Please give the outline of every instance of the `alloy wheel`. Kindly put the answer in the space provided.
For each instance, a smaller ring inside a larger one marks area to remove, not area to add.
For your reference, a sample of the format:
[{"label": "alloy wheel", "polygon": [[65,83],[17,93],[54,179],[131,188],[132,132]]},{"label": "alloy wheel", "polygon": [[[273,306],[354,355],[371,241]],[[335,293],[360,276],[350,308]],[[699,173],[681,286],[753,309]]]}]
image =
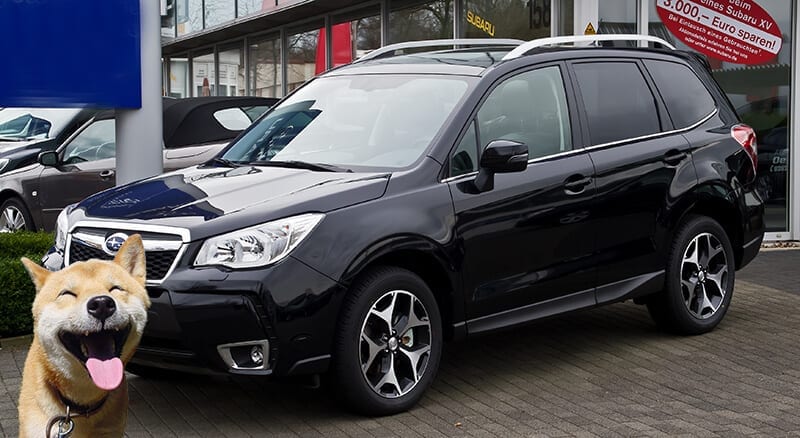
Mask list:
[{"label": "alloy wheel", "polygon": [[372,305],[363,322],[360,334],[360,361],[362,374],[373,391],[384,398],[397,398],[409,393],[417,384],[425,373],[431,351],[432,333],[427,311],[421,301],[412,293],[401,290],[394,290],[383,295]]},{"label": "alloy wheel", "polygon": [[8,205],[2,212],[0,215],[0,232],[5,233],[25,230],[26,227],[24,215],[15,205]]},{"label": "alloy wheel", "polygon": [[711,233],[702,233],[692,239],[684,252],[681,268],[681,289],[686,307],[692,316],[699,319],[707,319],[718,311],[728,292],[727,288],[729,267],[723,244]]}]

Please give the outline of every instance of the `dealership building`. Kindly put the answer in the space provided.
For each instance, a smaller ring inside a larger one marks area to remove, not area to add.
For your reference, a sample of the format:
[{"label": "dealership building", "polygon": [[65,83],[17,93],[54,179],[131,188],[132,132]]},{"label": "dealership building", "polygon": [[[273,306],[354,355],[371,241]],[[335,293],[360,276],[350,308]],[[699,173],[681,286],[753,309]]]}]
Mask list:
[{"label": "dealership building", "polygon": [[326,69],[349,62],[370,51],[389,44],[414,40],[456,38],[513,38],[525,40],[566,35],[634,33],[657,36],[681,49],[698,51],[708,56],[714,75],[745,122],[757,131],[759,146],[759,191],[767,206],[767,241],[800,240],[800,161],[794,152],[800,133],[800,118],[793,117],[798,101],[794,67],[799,50],[794,41],[800,19],[797,2],[782,0],[440,0],[427,2],[392,0],[370,1],[348,0],[162,0],[163,93],[175,97],[211,95],[247,95],[281,97]]}]

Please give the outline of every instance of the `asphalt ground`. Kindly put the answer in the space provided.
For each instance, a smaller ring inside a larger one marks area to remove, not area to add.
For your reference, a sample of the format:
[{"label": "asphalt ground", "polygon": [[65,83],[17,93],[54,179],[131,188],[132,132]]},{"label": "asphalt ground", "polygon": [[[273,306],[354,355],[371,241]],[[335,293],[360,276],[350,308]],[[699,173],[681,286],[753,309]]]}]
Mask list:
[{"label": "asphalt ground", "polygon": [[[554,318],[521,328],[447,345],[438,378],[419,405],[407,413],[383,418],[365,418],[346,413],[328,391],[254,378],[189,376],[168,380],[149,380],[129,375],[131,395],[127,431],[129,437],[209,436],[220,437],[259,436],[291,437],[432,436],[482,437],[529,436],[690,436],[800,436],[800,274],[800,250],[764,250],[752,264],[738,273],[732,305],[722,323],[711,333],[693,337],[677,337],[657,331],[645,308],[628,302]],[[17,399],[27,344],[0,342],[0,435],[17,436]]]}]

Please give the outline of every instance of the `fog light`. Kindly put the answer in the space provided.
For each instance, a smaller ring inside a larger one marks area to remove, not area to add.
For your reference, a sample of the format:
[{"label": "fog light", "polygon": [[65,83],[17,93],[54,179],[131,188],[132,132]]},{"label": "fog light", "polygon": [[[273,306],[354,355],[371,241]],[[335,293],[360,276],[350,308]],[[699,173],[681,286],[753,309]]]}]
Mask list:
[{"label": "fog light", "polygon": [[254,341],[249,341],[218,345],[217,350],[221,358],[231,370],[246,371],[258,371],[267,369],[269,360],[269,340],[256,340]]},{"label": "fog light", "polygon": [[256,345],[251,348],[250,352],[250,356],[253,363],[257,365],[261,365],[263,362],[263,350],[261,346],[260,345]]}]

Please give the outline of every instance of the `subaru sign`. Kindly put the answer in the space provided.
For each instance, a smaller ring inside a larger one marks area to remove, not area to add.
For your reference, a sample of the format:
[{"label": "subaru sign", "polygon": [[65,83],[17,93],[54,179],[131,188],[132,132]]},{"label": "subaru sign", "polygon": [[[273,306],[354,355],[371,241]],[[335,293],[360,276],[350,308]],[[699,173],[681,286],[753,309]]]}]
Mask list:
[{"label": "subaru sign", "polygon": [[5,61],[0,72],[0,107],[99,107],[136,109],[141,107],[140,18],[140,2],[128,0],[0,0],[0,39],[3,43]]}]

